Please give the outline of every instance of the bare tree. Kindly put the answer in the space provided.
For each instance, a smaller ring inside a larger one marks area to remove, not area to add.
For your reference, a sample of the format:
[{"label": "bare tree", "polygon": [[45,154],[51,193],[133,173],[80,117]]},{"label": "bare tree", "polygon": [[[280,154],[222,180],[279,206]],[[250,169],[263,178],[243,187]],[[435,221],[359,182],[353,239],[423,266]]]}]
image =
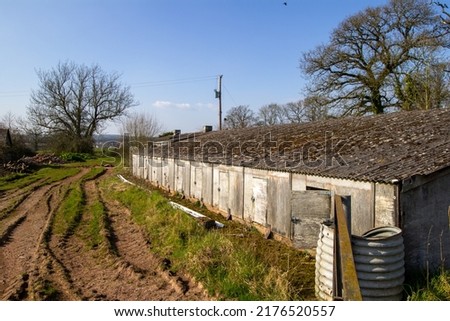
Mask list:
[{"label": "bare tree", "polygon": [[16,116],[10,111],[9,111],[3,115],[2,116],[0,119],[0,127],[7,128],[11,130],[14,130],[16,126]]},{"label": "bare tree", "polygon": [[124,133],[128,133],[131,139],[139,142],[143,144],[147,143],[151,137],[155,137],[163,131],[163,127],[156,117],[150,114],[143,112],[145,113],[134,113],[125,118],[123,122],[123,129]]},{"label": "bare tree", "polygon": [[275,103],[270,104],[262,106],[259,110],[258,113],[258,125],[273,125],[280,124],[284,122],[284,117],[283,108],[279,105]]},{"label": "bare tree", "polygon": [[283,109],[284,116],[288,123],[301,123],[305,122],[305,108],[303,102],[303,100],[299,100],[296,102],[290,102],[284,105],[283,105],[282,109]]},{"label": "bare tree", "polygon": [[93,147],[93,136],[107,121],[115,119],[125,114],[126,110],[136,104],[128,86],[123,86],[120,82],[120,76],[115,73],[106,73],[97,65],[90,67],[67,62],[59,63],[57,67],[49,71],[38,71],[39,89],[33,91],[28,109],[29,118],[37,125],[43,128],[50,134],[65,137],[64,149],[80,152],[91,152]]},{"label": "bare tree", "polygon": [[369,8],[344,20],[334,31],[330,38],[330,42],[304,54],[301,60],[301,69],[308,75],[312,77],[308,90],[314,96],[327,97],[327,105],[333,108],[337,108],[344,114],[383,113],[387,107],[398,107],[399,101],[395,89],[396,84],[415,69],[418,63],[424,65],[431,56],[437,59],[440,50],[448,43],[448,30],[444,28],[438,15],[429,1],[421,0],[390,0],[387,5]]},{"label": "bare tree", "polygon": [[327,105],[327,100],[319,96],[309,96],[304,99],[303,103],[304,109],[304,119],[306,122],[310,122],[324,120],[332,117],[328,106]]},{"label": "bare tree", "polygon": [[291,102],[286,104],[282,107],[284,115],[286,122],[291,123],[300,123],[316,121],[322,120],[326,119],[330,117],[326,100],[316,96],[308,96],[303,100],[299,100],[296,102]]},{"label": "bare tree", "polygon": [[224,127],[229,129],[250,127],[255,125],[256,119],[254,112],[250,109],[248,105],[239,105],[228,110],[224,119],[225,126]]},{"label": "bare tree", "polygon": [[18,130],[25,136],[25,139],[30,146],[35,151],[39,150],[43,141],[44,135],[44,129],[40,126],[35,123],[28,120],[22,117],[18,117],[16,121]]},{"label": "bare tree", "polygon": [[[0,128],[8,128],[11,136],[12,146],[8,146],[6,152],[9,156],[11,160],[17,159],[24,156],[28,156],[33,154],[33,151],[29,147],[30,143],[28,139],[27,133],[22,130],[21,124],[22,118],[15,115],[10,111],[9,111],[0,118]],[[6,153],[3,149],[0,153]]]}]

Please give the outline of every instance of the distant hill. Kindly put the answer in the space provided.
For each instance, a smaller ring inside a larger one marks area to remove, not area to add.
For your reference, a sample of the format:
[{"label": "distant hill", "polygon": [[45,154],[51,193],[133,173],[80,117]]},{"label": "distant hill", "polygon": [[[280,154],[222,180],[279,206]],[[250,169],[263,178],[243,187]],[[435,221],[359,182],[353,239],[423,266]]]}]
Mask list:
[{"label": "distant hill", "polygon": [[105,147],[105,143],[108,146],[114,146],[117,148],[119,147],[123,139],[122,135],[116,134],[102,134],[100,135],[94,135],[95,147],[98,148]]},{"label": "distant hill", "polygon": [[121,142],[123,138],[122,135],[116,134],[103,134],[99,135],[94,135],[94,139],[97,144],[106,142],[113,141]]}]

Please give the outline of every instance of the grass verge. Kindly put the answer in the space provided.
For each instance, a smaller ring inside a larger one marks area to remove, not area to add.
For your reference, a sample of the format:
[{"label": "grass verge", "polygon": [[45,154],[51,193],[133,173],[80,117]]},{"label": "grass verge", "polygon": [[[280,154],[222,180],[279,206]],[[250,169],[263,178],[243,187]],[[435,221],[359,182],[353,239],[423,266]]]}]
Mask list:
[{"label": "grass verge", "polygon": [[438,274],[434,275],[428,282],[424,279],[420,282],[411,288],[407,289],[407,299],[411,301],[450,301],[450,271],[441,270]]}]

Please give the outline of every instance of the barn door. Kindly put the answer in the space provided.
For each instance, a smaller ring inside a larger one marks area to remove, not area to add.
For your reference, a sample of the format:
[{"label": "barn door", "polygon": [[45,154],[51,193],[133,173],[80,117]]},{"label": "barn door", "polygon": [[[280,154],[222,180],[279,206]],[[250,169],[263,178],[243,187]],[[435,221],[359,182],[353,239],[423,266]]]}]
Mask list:
[{"label": "barn door", "polygon": [[183,187],[184,171],[185,167],[183,165],[179,164],[175,161],[176,174],[175,175],[175,181],[176,191],[181,192],[183,191]]},{"label": "barn door", "polygon": [[299,248],[313,248],[317,246],[318,237],[319,235],[320,223],[331,217],[331,192],[327,191],[293,191],[291,198],[291,211],[292,233],[292,238],[295,246]]},{"label": "barn door", "polygon": [[203,168],[201,167],[195,167],[194,172],[194,192],[193,196],[198,199],[201,200],[202,194],[202,190],[203,172]]},{"label": "barn door", "polygon": [[253,202],[253,221],[263,225],[267,224],[266,223],[267,201],[267,179],[258,178],[254,177],[253,180],[252,200]]},{"label": "barn door", "polygon": [[223,211],[227,212],[229,207],[228,200],[229,202],[229,173],[224,171],[220,171],[219,174],[219,209]]}]

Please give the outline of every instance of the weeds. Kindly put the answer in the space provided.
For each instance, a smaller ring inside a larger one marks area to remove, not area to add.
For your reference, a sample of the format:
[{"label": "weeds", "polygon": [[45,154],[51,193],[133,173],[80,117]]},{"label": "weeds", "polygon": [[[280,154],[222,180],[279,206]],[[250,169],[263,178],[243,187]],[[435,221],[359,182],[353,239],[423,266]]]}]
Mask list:
[{"label": "weeds", "polygon": [[54,286],[49,280],[39,280],[36,285],[36,289],[35,290],[40,300],[47,301],[55,301],[59,299],[61,295],[61,294]]},{"label": "weeds", "polygon": [[423,282],[418,283],[414,286],[407,289],[407,299],[411,301],[450,301],[450,271],[441,270],[438,274],[435,275],[429,280],[428,285]]},{"label": "weeds", "polygon": [[85,153],[65,152],[64,152],[60,154],[60,157],[63,161],[68,162],[84,162],[88,159],[92,159],[92,155]]}]

